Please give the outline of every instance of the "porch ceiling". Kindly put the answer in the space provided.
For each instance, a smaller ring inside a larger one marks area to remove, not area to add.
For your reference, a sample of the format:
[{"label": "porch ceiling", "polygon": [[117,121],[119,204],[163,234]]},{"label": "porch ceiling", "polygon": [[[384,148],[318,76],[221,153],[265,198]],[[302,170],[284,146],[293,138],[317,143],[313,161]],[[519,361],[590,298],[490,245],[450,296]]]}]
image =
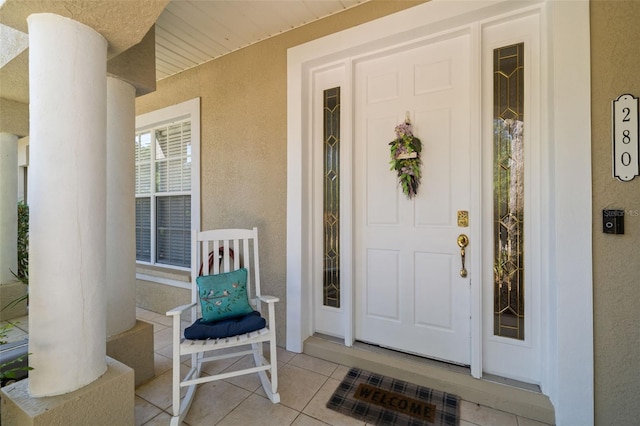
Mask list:
[{"label": "porch ceiling", "polygon": [[172,0],[156,22],[156,78],[159,80],[247,46],[370,0],[211,0],[207,1],[195,0]]},{"label": "porch ceiling", "polygon": [[[100,31],[110,42],[110,57],[117,55],[141,40],[155,19],[156,79],[160,80],[234,51],[370,0],[171,0],[160,14],[157,8],[167,0],[149,0],[132,2],[128,0],[95,1],[77,0],[29,0],[0,0],[0,25],[14,28],[23,33],[27,31],[26,18],[29,14],[46,11],[71,17]],[[0,98],[28,104],[28,64],[27,45],[18,49],[11,50],[10,57],[0,60]],[[8,32],[3,29],[1,43],[6,46]],[[11,31],[11,37],[21,39]],[[144,10],[140,11],[140,5],[145,5]],[[58,9],[52,10],[50,5],[54,5]]]}]

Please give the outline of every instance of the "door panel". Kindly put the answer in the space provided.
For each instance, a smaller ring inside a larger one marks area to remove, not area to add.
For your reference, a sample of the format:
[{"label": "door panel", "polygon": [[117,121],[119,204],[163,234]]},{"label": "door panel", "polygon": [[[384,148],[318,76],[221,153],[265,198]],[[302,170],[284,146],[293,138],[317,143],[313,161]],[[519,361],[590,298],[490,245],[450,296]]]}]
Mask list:
[{"label": "door panel", "polygon": [[423,123],[424,128],[429,129],[430,141],[440,141],[444,143],[429,143],[429,152],[422,156],[423,165],[422,169],[423,175],[422,182],[438,182],[438,185],[422,185],[422,196],[415,198],[416,226],[440,226],[450,224],[452,216],[451,193],[452,175],[451,164],[452,148],[450,131],[452,124],[451,109],[447,108],[416,114],[416,123]]},{"label": "door panel", "polygon": [[[461,260],[456,240],[461,229],[456,226],[456,211],[469,209],[471,197],[469,151],[470,89],[469,36],[464,34],[428,43],[422,46],[358,62],[355,66],[354,213],[356,308],[356,338],[396,349],[463,364],[470,363],[470,294],[469,279],[460,277]],[[409,114],[414,133],[423,142],[422,163],[422,181],[415,199],[408,200],[398,184],[395,172],[390,171],[389,142],[395,137],[394,129]]]},{"label": "door panel", "polygon": [[[389,169],[389,151],[384,149],[370,149],[366,151],[366,191],[367,195],[366,200],[367,223],[371,226],[396,225],[400,224],[399,209],[397,198],[400,195],[397,190],[397,184],[394,180],[390,179],[387,173],[379,173]],[[397,116],[390,116],[373,119],[367,122],[367,132],[370,138],[376,138],[376,135],[387,134],[389,130],[394,128],[397,123]],[[393,199],[393,203],[388,201]]]},{"label": "door panel", "polygon": [[428,290],[438,284],[430,281],[435,277],[452,282],[451,272],[456,268],[452,264],[456,260],[453,256],[445,254],[417,252],[415,256],[415,265],[416,270],[415,283],[426,283],[426,285],[418,286],[415,289],[414,307],[417,325],[434,327],[449,331],[452,327],[452,304],[453,304],[451,288],[435,293]]},{"label": "door panel", "polygon": [[366,308],[367,316],[391,320],[400,320],[399,292],[400,292],[398,275],[399,265],[399,252],[394,250],[387,250],[371,249],[367,251],[367,275],[370,279],[366,288]]}]

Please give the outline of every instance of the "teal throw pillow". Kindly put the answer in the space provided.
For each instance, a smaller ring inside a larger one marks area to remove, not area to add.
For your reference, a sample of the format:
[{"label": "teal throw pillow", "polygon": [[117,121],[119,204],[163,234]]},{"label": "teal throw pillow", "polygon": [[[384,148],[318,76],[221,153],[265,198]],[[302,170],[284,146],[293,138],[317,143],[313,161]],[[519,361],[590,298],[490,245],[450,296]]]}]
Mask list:
[{"label": "teal throw pillow", "polygon": [[224,319],[250,314],[253,310],[249,303],[246,289],[247,277],[247,269],[243,268],[232,272],[197,277],[196,280],[199,290],[199,295],[202,311],[202,318],[204,322],[212,322]]}]

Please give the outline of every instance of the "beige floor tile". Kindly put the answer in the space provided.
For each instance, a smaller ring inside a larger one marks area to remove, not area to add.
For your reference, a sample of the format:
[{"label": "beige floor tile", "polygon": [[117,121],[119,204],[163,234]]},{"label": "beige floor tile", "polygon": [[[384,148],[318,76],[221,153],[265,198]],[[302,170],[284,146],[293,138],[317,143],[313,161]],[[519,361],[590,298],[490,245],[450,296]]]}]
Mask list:
[{"label": "beige floor tile", "polygon": [[281,426],[290,425],[298,415],[298,412],[281,404],[274,404],[268,399],[253,393],[252,395],[235,408],[230,414],[217,424],[219,426],[246,426],[250,425]]},{"label": "beige floor tile", "polygon": [[159,332],[171,327],[169,327],[165,326],[165,325],[154,322],[148,322],[147,320],[147,323],[152,325],[154,334],[158,332]]},{"label": "beige floor tile", "polygon": [[[252,374],[244,375],[231,378],[224,380],[230,383],[252,392],[256,391],[257,389],[261,387],[261,382],[256,372]],[[244,356],[223,371],[228,372],[239,369],[254,367],[255,365],[252,356]]]},{"label": "beige floor tile", "polygon": [[154,352],[154,366],[155,376],[158,376],[172,369],[172,359]]},{"label": "beige floor tile", "polygon": [[365,423],[337,412],[326,407],[326,404],[341,381],[329,377],[325,383],[305,408],[304,407],[303,413],[309,416],[335,426],[363,426]]},{"label": "beige floor tile", "polygon": [[305,354],[296,354],[289,362],[289,364],[293,365],[309,370],[319,373],[328,377],[335,371],[338,365],[332,362],[327,361],[312,357]]},{"label": "beige floor tile", "polygon": [[198,387],[191,407],[184,421],[191,426],[208,426],[215,425],[252,394],[251,393],[232,384],[222,381],[216,381],[203,384]]},{"label": "beige floor tile", "polygon": [[139,397],[135,397],[135,422],[136,426],[143,425],[162,412],[162,410],[145,400]]},{"label": "beige floor tile", "polygon": [[480,426],[518,426],[517,420],[515,415],[476,404],[465,401],[461,401],[460,408],[460,418]]},{"label": "beige floor tile", "polygon": [[[180,334],[181,338],[184,337],[184,332],[187,327],[191,326],[191,323],[186,321],[181,321],[181,327]],[[153,323],[158,326],[157,330],[159,331],[163,331],[165,329],[172,330],[172,326],[171,324],[167,326],[157,323]],[[154,326],[154,333],[156,329]]]},{"label": "beige floor tile", "polygon": [[[136,395],[164,410],[167,410],[172,404],[172,371],[170,370],[158,376],[149,382],[141,386],[136,389]],[[187,366],[182,366],[181,371],[181,376],[184,377],[188,371]],[[186,393],[185,389],[183,388],[181,392],[181,397]]]},{"label": "beige floor tile", "polygon": [[281,403],[300,412],[311,400],[322,386],[327,380],[326,376],[289,364],[278,370],[278,391],[281,397]]},{"label": "beige floor tile", "polygon": [[147,311],[146,317],[147,317],[149,321],[157,322],[161,322],[159,320],[159,318],[164,317],[166,318],[165,312],[161,312]]},{"label": "beige floor tile", "polygon": [[172,337],[173,333],[171,328],[166,328],[158,332],[154,333],[154,351],[158,351],[162,349],[166,349],[167,347],[172,348]]},{"label": "beige floor tile", "polygon": [[311,417],[305,414],[300,414],[294,421],[291,425],[292,426],[325,426],[328,424],[326,423]]},{"label": "beige floor tile", "polygon": [[[155,353],[171,359],[173,358],[173,346],[174,345],[170,344],[169,345],[159,348],[155,349]],[[187,355],[183,355],[181,358],[181,362],[183,363],[189,360],[190,357]],[[154,336],[154,346],[156,345],[155,338],[155,333]]]},{"label": "beige floor tile", "polygon": [[[167,346],[163,348],[155,349],[154,352],[155,353],[166,357],[172,359],[173,350],[172,349],[172,344],[171,346]],[[155,338],[154,340],[154,347],[155,345]]]},{"label": "beige floor tile", "polygon": [[151,320],[152,322],[163,325],[167,327],[172,327],[173,319],[174,318],[164,315],[160,314],[156,316],[154,316]]},{"label": "beige floor tile", "polygon": [[342,381],[348,372],[351,368],[351,367],[346,366],[342,365],[338,365],[336,369],[331,375],[332,378]]},{"label": "beige floor tile", "polygon": [[[233,365],[240,359],[236,358],[226,358],[228,359],[223,359],[209,362],[203,365],[203,371],[210,375],[214,375],[226,370]],[[237,368],[239,365],[245,366],[249,366],[247,362],[247,364],[238,364]]]},{"label": "beige floor tile", "polygon": [[[296,354],[296,353],[288,351],[287,350],[283,348],[277,347],[277,358],[278,362],[284,363],[288,363]],[[267,350],[265,352],[268,354]]]},{"label": "beige floor tile", "polygon": [[136,318],[139,319],[146,321],[150,321],[150,320],[158,315],[157,313],[144,309],[137,307],[136,308]]},{"label": "beige floor tile", "polygon": [[549,426],[548,424],[531,419],[519,416],[517,417],[518,425],[519,426]]},{"label": "beige floor tile", "polygon": [[162,412],[157,416],[153,418],[149,421],[148,422],[143,424],[142,426],[165,426],[169,425],[171,419],[170,415],[164,412]]}]

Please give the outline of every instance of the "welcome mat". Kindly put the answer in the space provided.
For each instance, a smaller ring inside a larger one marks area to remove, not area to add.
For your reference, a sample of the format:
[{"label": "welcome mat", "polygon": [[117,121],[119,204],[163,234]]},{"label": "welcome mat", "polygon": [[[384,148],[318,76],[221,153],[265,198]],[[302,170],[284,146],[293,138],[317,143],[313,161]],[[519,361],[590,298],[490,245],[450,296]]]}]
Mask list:
[{"label": "welcome mat", "polygon": [[421,426],[459,425],[459,396],[438,391],[356,368],[352,368],[346,375],[326,405],[328,408],[375,425]]}]

